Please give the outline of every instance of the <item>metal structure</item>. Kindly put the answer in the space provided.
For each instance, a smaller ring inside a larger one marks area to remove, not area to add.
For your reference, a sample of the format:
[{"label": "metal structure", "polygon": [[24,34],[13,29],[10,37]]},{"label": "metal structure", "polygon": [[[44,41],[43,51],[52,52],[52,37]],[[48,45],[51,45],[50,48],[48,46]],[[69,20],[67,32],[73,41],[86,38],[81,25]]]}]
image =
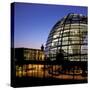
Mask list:
[{"label": "metal structure", "polygon": [[58,54],[61,53],[62,53],[63,57],[64,55],[64,60],[73,61],[87,61],[87,31],[88,33],[87,26],[87,17],[82,15],[83,14],[77,14],[71,13],[69,14],[56,23],[50,32],[50,33],[47,40],[46,44],[45,53],[47,58],[48,58],[50,59],[48,60],[55,61]]}]

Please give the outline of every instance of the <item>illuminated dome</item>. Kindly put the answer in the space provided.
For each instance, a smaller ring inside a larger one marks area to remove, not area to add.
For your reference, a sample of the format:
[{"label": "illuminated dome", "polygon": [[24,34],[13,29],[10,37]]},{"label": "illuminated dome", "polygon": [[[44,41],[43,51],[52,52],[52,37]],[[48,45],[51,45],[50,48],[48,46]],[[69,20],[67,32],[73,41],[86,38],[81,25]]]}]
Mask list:
[{"label": "illuminated dome", "polygon": [[83,14],[76,14],[70,13],[72,14],[69,14],[56,23],[50,32],[50,33],[47,40],[45,50],[46,57],[48,58],[52,61],[56,60],[56,56],[60,53],[62,53],[64,58],[64,60],[75,61],[87,61],[87,17],[82,15]]}]

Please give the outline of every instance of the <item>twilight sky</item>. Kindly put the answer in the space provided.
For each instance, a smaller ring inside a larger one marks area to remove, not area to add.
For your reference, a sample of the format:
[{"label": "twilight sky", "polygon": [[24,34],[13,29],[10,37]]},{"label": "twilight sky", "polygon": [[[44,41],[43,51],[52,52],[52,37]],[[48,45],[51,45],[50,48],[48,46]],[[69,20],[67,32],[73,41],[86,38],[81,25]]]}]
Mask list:
[{"label": "twilight sky", "polygon": [[72,6],[56,5],[52,5],[38,4],[22,3],[15,3],[15,17],[14,15],[15,19],[14,24],[15,24],[14,39],[14,46],[17,47],[33,48],[40,49],[41,45],[42,44],[46,45],[45,44],[47,40],[47,38],[51,29],[52,29],[53,25],[55,25],[56,22],[65,16],[69,13],[73,12],[74,13],[82,14],[86,16],[87,16],[87,7],[76,6]]}]

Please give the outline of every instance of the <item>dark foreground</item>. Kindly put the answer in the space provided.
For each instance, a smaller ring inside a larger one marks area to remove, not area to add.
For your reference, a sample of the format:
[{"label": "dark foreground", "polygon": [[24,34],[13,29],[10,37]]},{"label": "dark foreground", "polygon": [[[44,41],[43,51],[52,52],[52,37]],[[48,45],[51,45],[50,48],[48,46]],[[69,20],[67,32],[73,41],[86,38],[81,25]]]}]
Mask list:
[{"label": "dark foreground", "polygon": [[39,86],[44,86],[48,85],[46,86],[53,85],[59,85],[72,84],[77,84],[86,83],[89,81],[85,80],[74,80],[72,79],[68,80],[70,79],[67,80],[54,78],[48,77],[50,78],[37,78],[33,77],[35,78],[26,77],[22,77],[20,78],[16,78],[13,82],[11,86],[14,87],[26,87]]}]

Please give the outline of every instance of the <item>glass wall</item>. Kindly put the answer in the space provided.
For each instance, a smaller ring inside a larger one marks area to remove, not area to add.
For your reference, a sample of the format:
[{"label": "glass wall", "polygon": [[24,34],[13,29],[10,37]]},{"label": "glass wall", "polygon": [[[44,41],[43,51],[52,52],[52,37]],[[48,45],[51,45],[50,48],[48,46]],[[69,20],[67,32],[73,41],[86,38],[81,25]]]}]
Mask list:
[{"label": "glass wall", "polygon": [[69,61],[87,61],[87,41],[88,43],[87,38],[88,37],[87,34],[88,30],[87,29],[87,17],[80,14],[69,14],[63,18],[55,24],[55,25],[52,29],[48,37],[45,50],[46,54],[46,55],[51,61],[56,60],[56,56],[58,53],[62,53],[59,51],[63,51],[63,55],[66,56],[63,58],[68,58]]}]

